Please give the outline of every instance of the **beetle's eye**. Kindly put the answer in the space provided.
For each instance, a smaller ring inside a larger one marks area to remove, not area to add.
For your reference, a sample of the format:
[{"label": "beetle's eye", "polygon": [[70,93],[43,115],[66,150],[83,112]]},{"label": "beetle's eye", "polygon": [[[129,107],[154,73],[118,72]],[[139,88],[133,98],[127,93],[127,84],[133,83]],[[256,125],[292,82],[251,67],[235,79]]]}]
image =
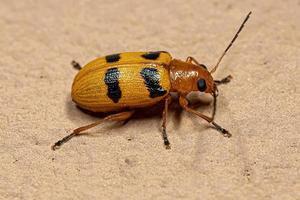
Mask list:
[{"label": "beetle's eye", "polygon": [[206,83],[204,79],[199,79],[197,83],[197,84],[199,91],[204,92],[206,89],[207,88]]}]

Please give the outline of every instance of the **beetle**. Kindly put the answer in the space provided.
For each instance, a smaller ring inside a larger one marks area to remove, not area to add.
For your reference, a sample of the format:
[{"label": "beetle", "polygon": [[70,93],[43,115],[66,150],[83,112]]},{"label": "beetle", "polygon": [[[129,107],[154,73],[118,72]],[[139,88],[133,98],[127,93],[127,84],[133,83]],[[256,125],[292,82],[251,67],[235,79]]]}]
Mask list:
[{"label": "beetle", "polygon": [[[81,67],[77,62],[73,61],[71,65],[80,70],[74,80],[71,93],[72,99],[79,107],[89,111],[106,113],[111,112],[115,113],[110,115],[91,124],[77,128],[70,134],[55,143],[52,147],[53,151],[75,136],[82,134],[82,132],[94,127],[106,121],[126,121],[132,116],[136,109],[148,107],[164,101],[164,109],[162,115],[162,137],[166,148],[170,149],[170,143],[167,136],[166,127],[166,122],[168,107],[172,98],[169,92],[176,92],[179,96],[179,105],[186,111],[196,115],[211,124],[226,137],[232,136],[228,131],[214,121],[216,110],[216,102],[218,94],[217,85],[228,83],[232,77],[230,75],[220,80],[214,80],[212,75],[218,67],[222,59],[234,42],[243,28],[251,13],[249,12],[231,41],[213,68],[209,71],[205,65],[201,64],[193,57],[189,57],[184,61],[173,59],[169,53],[164,51],[146,52],[130,52],[110,55],[98,58]],[[187,99],[187,95],[194,91],[206,93],[213,95],[213,108],[211,117],[205,115],[191,108]]]}]

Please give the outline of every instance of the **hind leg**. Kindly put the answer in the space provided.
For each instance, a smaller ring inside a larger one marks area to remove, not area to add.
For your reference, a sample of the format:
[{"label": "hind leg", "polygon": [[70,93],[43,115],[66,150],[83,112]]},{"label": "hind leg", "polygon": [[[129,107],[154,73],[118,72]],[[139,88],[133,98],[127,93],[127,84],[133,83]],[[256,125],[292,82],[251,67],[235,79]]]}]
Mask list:
[{"label": "hind leg", "polygon": [[52,146],[52,150],[56,150],[57,149],[63,144],[70,140],[72,138],[79,135],[84,134],[82,132],[92,128],[106,121],[122,121],[126,120],[132,116],[134,112],[135,111],[128,111],[126,112],[122,112],[115,114],[110,115],[100,120],[88,125],[80,127],[76,129],[70,134],[58,141]]}]

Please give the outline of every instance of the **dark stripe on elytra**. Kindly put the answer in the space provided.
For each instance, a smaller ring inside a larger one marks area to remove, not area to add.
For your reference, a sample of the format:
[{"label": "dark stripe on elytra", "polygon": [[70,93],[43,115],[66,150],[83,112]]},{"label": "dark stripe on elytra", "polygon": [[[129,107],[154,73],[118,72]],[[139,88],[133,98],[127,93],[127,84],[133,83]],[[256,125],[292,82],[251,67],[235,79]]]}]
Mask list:
[{"label": "dark stripe on elytra", "polygon": [[109,63],[118,62],[120,59],[120,54],[112,54],[114,55],[109,55],[105,57],[107,63]]},{"label": "dark stripe on elytra", "polygon": [[151,60],[155,60],[159,58],[157,57],[159,57],[161,52],[159,51],[155,52],[149,52],[142,55],[141,56],[146,59]]},{"label": "dark stripe on elytra", "polygon": [[104,81],[105,83],[108,87],[107,91],[107,95],[114,103],[118,103],[119,99],[120,99],[122,94],[120,89],[119,84],[120,73],[118,69],[119,68],[111,68],[106,71]]},{"label": "dark stripe on elytra", "polygon": [[159,83],[160,79],[160,76],[157,69],[155,68],[143,68],[140,73],[144,80],[144,82],[150,94],[150,97],[153,98],[165,95],[168,92],[162,88]]}]

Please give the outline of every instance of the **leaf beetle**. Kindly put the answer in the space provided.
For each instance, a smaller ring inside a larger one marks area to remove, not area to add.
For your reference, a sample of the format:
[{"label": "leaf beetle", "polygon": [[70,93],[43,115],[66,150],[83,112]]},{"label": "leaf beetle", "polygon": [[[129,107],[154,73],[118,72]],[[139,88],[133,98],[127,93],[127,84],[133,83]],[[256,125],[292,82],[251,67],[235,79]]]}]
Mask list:
[{"label": "leaf beetle", "polygon": [[[230,133],[215,122],[214,118],[216,110],[216,102],[218,94],[217,85],[221,84],[228,83],[232,77],[230,75],[221,80],[214,80],[211,74],[215,72],[224,56],[238,36],[250,16],[250,11],[239,28],[237,32],[213,68],[209,72],[205,65],[199,63],[194,57],[189,57],[184,61],[173,59],[169,53],[164,51],[146,52],[130,52],[110,55],[96,59],[82,67],[73,60],[72,64],[75,68],[80,69],[73,82],[71,95],[74,102],[81,108],[94,112],[115,112],[110,115],[91,124],[77,128],[70,134],[55,143],[52,147],[53,151],[75,136],[106,121],[125,121],[131,117],[137,108],[148,107],[164,101],[164,108],[162,116],[163,120],[162,125],[162,137],[166,148],[170,148],[170,143],[167,136],[166,129],[166,122],[168,107],[172,98],[169,92],[176,92],[179,96],[179,105],[186,111],[196,115],[211,124],[226,137],[231,137]],[[213,109],[211,118],[191,108],[187,99],[187,95],[195,90],[213,95]]]}]

